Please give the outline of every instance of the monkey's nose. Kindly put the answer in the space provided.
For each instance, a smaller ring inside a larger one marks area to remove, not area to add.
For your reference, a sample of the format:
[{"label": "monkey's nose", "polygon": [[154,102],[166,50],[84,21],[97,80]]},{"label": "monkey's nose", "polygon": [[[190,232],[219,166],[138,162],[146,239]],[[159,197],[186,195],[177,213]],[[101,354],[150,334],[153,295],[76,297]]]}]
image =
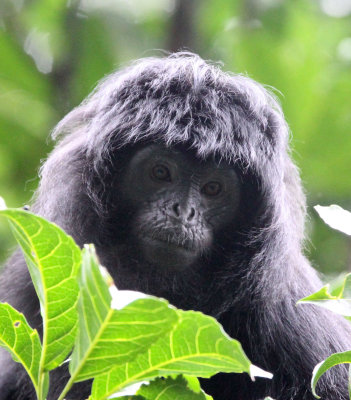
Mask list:
[{"label": "monkey's nose", "polygon": [[191,222],[194,218],[196,213],[194,207],[189,205],[182,205],[178,202],[173,204],[172,209],[172,216],[187,222]]}]

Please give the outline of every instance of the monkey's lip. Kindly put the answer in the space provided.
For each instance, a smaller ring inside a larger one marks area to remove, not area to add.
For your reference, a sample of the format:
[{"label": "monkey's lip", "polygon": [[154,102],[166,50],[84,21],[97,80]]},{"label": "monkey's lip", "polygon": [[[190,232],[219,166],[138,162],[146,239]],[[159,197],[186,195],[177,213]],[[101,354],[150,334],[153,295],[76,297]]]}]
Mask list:
[{"label": "monkey's lip", "polygon": [[180,242],[168,238],[160,237],[144,236],[143,239],[145,242],[151,245],[158,245],[167,246],[168,248],[189,253],[193,253],[195,252],[193,247],[189,241]]}]

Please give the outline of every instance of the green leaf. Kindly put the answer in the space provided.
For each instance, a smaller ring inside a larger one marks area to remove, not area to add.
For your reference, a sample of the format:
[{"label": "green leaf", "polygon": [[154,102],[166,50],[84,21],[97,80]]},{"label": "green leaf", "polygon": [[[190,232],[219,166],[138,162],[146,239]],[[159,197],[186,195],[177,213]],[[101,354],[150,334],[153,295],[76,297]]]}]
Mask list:
[{"label": "green leaf", "polygon": [[178,315],[175,309],[169,306],[167,301],[150,297],[137,300],[120,310],[111,309],[111,296],[107,285],[100,272],[98,263],[92,246],[84,248],[83,262],[80,279],[81,295],[78,305],[79,315],[79,328],[75,346],[71,359],[70,371],[73,381],[80,381],[92,378],[118,364],[124,363],[135,359],[136,355],[146,351],[151,344],[170,331],[178,320]]},{"label": "green leaf", "polygon": [[[8,304],[0,303],[0,345],[10,352],[14,361],[21,363],[27,372],[31,379],[35,388],[38,398],[39,396],[39,376],[40,370],[39,368],[42,348],[38,332],[30,327],[23,314],[20,313]],[[45,374],[46,385],[43,386],[42,399],[47,395],[48,374]]]},{"label": "green leaf", "polygon": [[201,391],[201,388],[200,383],[197,377],[194,376],[182,375],[187,381],[187,384],[190,389],[194,392],[197,393]]},{"label": "green leaf", "polygon": [[351,299],[347,298],[343,298],[345,291],[349,292],[350,290],[351,274],[347,274],[341,283],[339,279],[334,283],[326,285],[316,292],[298,301],[297,304],[304,303],[313,304],[325,308],[343,316],[347,317],[351,317]]},{"label": "green leaf", "polygon": [[351,364],[351,351],[347,351],[345,352],[337,353],[333,354],[326,359],[322,362],[316,365],[313,371],[311,386],[312,386],[312,391],[315,397],[320,398],[316,393],[316,386],[318,381],[323,374],[328,370],[336,365],[346,363]]},{"label": "green leaf", "polygon": [[23,210],[8,209],[0,211],[0,214],[8,218],[15,237],[23,250],[30,274],[40,301],[41,311],[43,319],[43,347],[41,365],[42,370],[50,370],[61,364],[72,349],[78,323],[76,304],[78,300],[79,289],[77,281],[77,276],[81,260],[81,251],[72,238],[65,234],[62,229],[38,216]]},{"label": "green leaf", "polygon": [[329,293],[333,296],[334,296],[338,298],[346,298],[350,295],[351,291],[351,275],[349,272],[348,274],[340,276],[331,282],[330,281]]},{"label": "green leaf", "polygon": [[174,378],[173,377],[169,377],[165,379],[158,378],[146,385],[141,386],[141,387],[137,393],[143,396],[147,400],[210,400],[213,398],[211,396],[207,395],[199,388],[199,390],[192,390],[191,386],[188,381],[186,377],[180,375]]},{"label": "green leaf", "polygon": [[239,342],[228,337],[216,320],[199,312],[178,310],[180,320],[174,330],[151,346],[147,353],[142,354],[134,360],[122,366],[116,366],[106,373],[99,376],[94,380],[91,400],[101,400],[128,386],[140,381],[151,380],[159,376],[167,376],[175,374],[185,374],[208,378],[219,372],[233,372],[238,373],[245,372],[250,373],[252,365],[244,353]]}]

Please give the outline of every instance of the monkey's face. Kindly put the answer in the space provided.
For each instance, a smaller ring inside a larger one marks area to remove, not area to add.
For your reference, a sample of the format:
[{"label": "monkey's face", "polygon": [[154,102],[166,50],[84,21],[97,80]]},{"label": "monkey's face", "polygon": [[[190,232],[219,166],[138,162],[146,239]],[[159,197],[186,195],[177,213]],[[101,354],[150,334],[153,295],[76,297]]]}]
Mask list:
[{"label": "monkey's face", "polygon": [[124,194],[125,199],[135,211],[132,216],[131,225],[131,232],[137,242],[137,250],[146,261],[161,268],[174,269],[179,270],[192,265],[205,253],[210,251],[215,235],[233,220],[238,208],[240,196],[240,185],[237,175],[231,167],[223,163],[218,164],[213,161],[200,161],[191,154],[187,152],[168,149],[159,145],[149,145],[136,152],[130,160],[123,180]]}]

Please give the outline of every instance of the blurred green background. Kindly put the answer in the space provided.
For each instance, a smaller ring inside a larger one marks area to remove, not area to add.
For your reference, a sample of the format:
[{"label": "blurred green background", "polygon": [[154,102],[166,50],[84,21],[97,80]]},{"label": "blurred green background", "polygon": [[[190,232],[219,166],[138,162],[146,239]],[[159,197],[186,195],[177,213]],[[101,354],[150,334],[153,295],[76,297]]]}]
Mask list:
[{"label": "blurred green background", "polygon": [[[78,0],[0,0],[0,192],[9,206],[21,206],[29,202],[37,185],[37,175],[40,164],[54,144],[48,139],[50,130],[70,109],[78,104],[104,75],[136,58],[162,54],[157,49],[173,50],[188,49],[197,52],[204,58],[223,61],[223,69],[246,74],[264,84],[276,88],[292,133],[293,157],[300,168],[308,199],[310,217],[306,228],[311,239],[306,244],[308,256],[321,271],[332,275],[351,268],[351,238],[326,227],[317,217],[312,207],[316,204],[328,205],[335,203],[351,211],[351,0]],[[7,256],[13,243],[6,225],[0,220],[0,262]]]}]

